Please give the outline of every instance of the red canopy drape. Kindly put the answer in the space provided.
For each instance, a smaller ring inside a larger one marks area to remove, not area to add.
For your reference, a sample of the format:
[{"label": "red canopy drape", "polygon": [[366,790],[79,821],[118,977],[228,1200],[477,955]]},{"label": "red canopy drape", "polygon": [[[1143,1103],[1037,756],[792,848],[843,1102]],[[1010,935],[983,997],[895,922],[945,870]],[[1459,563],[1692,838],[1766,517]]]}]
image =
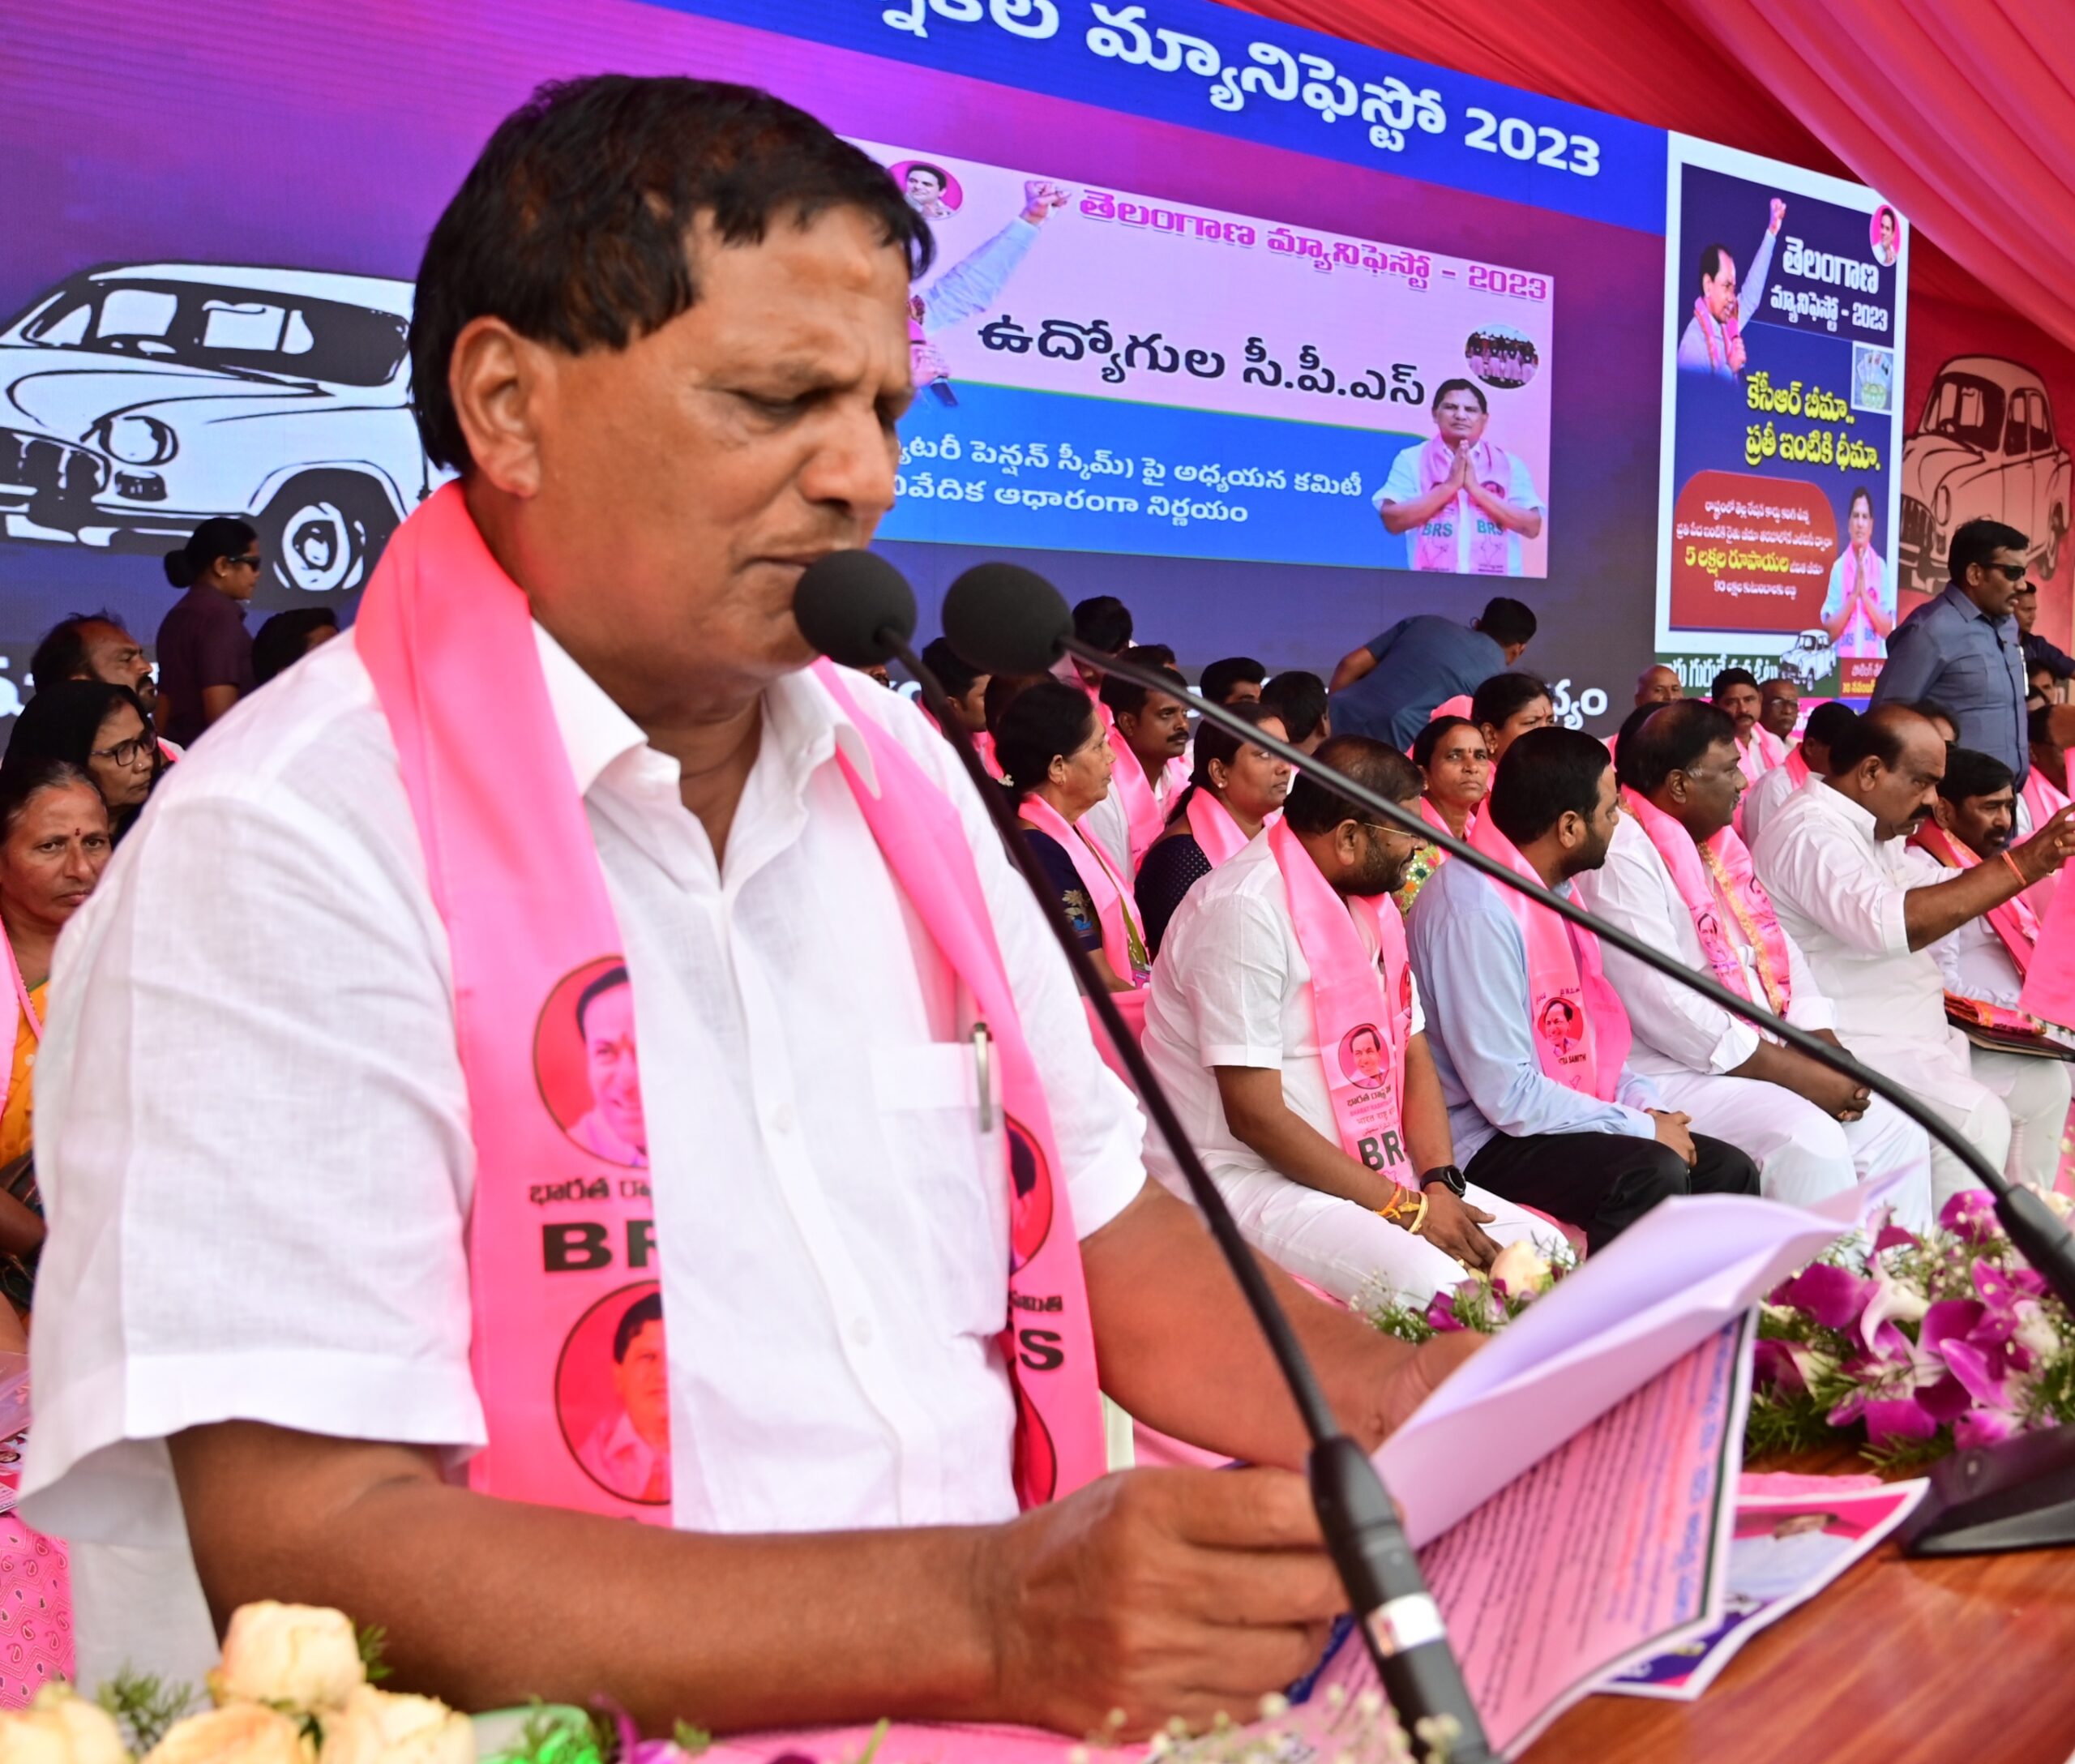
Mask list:
[{"label": "red canopy drape", "polygon": [[2065,347],[2075,346],[2075,11],[2064,0],[1512,0],[1501,11],[1448,0],[1243,0],[1245,9],[1545,94],[1867,182],[1897,204],[1915,225],[1910,286],[1920,296],[2019,313]]}]

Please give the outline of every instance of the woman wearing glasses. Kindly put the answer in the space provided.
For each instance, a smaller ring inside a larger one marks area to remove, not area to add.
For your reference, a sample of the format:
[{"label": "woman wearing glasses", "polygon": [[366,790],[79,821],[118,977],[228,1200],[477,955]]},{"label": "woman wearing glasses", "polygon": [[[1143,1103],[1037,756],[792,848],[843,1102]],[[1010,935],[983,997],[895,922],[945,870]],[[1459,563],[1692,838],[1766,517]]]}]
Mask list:
[{"label": "woman wearing glasses", "polygon": [[164,618],[157,635],[160,730],[169,739],[183,747],[191,743],[255,687],[250,636],[245,626],[245,610],[255,592],[263,564],[255,528],[242,520],[214,516],[201,523],[183,547],[165,554],[165,571],[173,585],[187,591]]},{"label": "woman wearing glasses", "polygon": [[105,805],[112,839],[119,841],[135,820],[160,775],[165,762],[138,700],[130,688],[101,681],[61,681],[38,692],[16,720],[0,777],[31,762],[55,762],[76,769],[90,777]]}]

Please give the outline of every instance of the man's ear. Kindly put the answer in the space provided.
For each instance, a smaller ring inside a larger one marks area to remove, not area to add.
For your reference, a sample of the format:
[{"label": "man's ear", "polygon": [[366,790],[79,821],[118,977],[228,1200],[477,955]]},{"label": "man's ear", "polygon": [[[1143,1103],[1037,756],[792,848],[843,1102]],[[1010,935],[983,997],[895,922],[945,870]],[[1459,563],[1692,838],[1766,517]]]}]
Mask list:
[{"label": "man's ear", "polygon": [[521,336],[502,319],[486,315],[469,322],[457,336],[448,366],[449,392],[476,470],[495,488],[514,498],[528,498],[537,493],[541,482],[540,424],[543,407],[552,404],[554,392],[552,351]]},{"label": "man's ear", "polygon": [[1953,830],[1956,820],[1954,811],[1945,798],[1941,794],[1934,795],[1932,805],[1932,814],[1936,824],[1941,828],[1949,833]]}]

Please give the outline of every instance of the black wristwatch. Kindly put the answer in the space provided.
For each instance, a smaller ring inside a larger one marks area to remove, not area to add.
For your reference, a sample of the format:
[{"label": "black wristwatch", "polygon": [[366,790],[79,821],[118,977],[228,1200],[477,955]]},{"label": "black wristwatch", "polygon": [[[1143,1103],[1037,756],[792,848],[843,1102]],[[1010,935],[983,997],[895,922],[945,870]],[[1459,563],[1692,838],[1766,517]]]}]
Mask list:
[{"label": "black wristwatch", "polygon": [[1436,1167],[1424,1173],[1420,1179],[1422,1187],[1438,1182],[1444,1184],[1458,1200],[1465,1195],[1466,1182],[1461,1169],[1452,1164]]}]

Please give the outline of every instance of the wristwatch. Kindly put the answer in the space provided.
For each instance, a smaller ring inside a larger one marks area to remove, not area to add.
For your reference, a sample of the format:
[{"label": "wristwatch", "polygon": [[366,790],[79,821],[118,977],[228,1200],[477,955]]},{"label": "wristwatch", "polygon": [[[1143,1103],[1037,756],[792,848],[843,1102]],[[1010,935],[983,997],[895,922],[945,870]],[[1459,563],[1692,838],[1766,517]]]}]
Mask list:
[{"label": "wristwatch", "polygon": [[1422,1187],[1438,1182],[1445,1185],[1455,1197],[1462,1198],[1466,1192],[1466,1181],[1461,1170],[1452,1164],[1436,1167],[1424,1173],[1420,1179]]}]

